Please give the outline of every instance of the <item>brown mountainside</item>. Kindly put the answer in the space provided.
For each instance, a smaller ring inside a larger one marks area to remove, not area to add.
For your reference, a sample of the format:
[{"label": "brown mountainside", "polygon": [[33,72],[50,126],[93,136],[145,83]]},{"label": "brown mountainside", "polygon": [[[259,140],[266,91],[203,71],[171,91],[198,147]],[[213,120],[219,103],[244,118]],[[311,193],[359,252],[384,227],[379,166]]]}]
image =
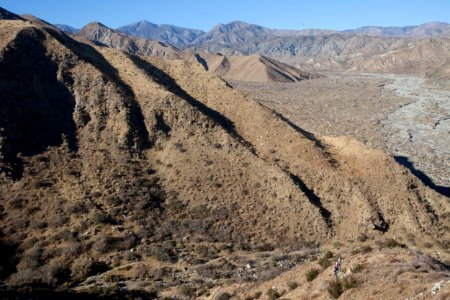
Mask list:
[{"label": "brown mountainside", "polygon": [[[155,258],[165,262],[158,275],[141,275],[148,278],[163,276],[165,280],[146,282],[145,289],[167,290],[184,282],[196,282],[197,266],[208,262],[197,258],[192,253],[202,253],[208,260],[235,251],[258,251],[280,248],[293,249],[308,243],[325,243],[331,240],[353,240],[362,234],[372,237],[417,237],[418,245],[448,241],[449,207],[446,199],[428,188],[385,153],[369,149],[349,138],[317,138],[293,125],[286,119],[231,88],[222,80],[205,71],[202,66],[181,60],[165,61],[155,58],[135,56],[115,49],[81,43],[53,28],[18,20],[2,20],[0,24],[0,186],[1,278],[11,287],[33,284],[60,286],[65,282],[80,283],[88,277],[115,268],[140,266],[146,270],[162,265]],[[104,44],[132,46],[113,32],[104,32],[101,28],[89,34],[104,36]],[[103,277],[106,283],[117,279]],[[224,263],[220,269],[231,267]]]},{"label": "brown mountainside", "polygon": [[203,54],[198,54],[205,60],[207,69],[214,74],[220,76],[226,80],[252,81],[263,82],[297,82],[304,79],[309,79],[314,77],[314,75],[306,72],[304,72],[299,69],[277,61],[260,55],[242,56],[231,56],[227,57],[219,55]]}]

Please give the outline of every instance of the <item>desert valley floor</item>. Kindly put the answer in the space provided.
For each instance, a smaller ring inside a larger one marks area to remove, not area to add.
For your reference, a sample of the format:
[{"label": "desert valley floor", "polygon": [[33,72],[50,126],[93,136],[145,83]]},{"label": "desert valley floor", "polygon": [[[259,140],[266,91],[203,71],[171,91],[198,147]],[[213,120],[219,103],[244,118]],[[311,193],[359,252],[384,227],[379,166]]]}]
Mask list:
[{"label": "desert valley floor", "polygon": [[395,156],[397,161],[407,167],[427,185],[448,196],[450,184],[448,173],[450,169],[450,154],[448,146],[450,142],[450,91],[444,87],[434,86],[420,77],[389,74],[358,74],[328,73],[321,78],[306,80],[297,83],[251,82],[233,81],[232,86],[247,93],[264,105],[276,110],[298,126],[318,136],[351,136],[374,148],[381,149]]}]

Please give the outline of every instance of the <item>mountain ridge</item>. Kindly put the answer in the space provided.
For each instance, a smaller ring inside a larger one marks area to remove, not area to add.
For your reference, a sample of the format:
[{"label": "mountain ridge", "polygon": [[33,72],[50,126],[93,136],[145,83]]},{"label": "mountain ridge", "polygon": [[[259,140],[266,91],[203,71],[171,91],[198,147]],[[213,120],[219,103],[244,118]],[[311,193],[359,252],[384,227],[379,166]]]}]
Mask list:
[{"label": "mountain ridge", "polygon": [[[145,20],[118,27],[117,30],[127,34],[139,37],[152,39],[171,44],[172,46],[184,48],[212,40],[213,36],[218,33],[234,33],[235,36],[238,30],[241,37],[248,36],[260,38],[264,37],[297,36],[313,36],[329,34],[362,34],[371,36],[392,37],[415,37],[419,38],[434,37],[450,37],[450,24],[443,22],[429,22],[417,25],[407,26],[365,26],[353,29],[340,30],[320,29],[283,29],[269,28],[254,24],[247,23],[242,21],[233,21],[225,24],[221,23],[216,25],[208,31],[205,31],[167,24],[162,24],[158,25]],[[79,30],[67,25],[58,25],[64,27],[72,31]],[[237,37],[228,37],[224,39],[228,41],[233,41]]]}]

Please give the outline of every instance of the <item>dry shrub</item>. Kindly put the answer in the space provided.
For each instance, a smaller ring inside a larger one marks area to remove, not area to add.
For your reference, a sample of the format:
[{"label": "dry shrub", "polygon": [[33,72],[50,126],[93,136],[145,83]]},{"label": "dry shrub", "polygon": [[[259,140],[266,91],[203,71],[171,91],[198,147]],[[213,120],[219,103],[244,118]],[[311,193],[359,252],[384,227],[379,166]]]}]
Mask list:
[{"label": "dry shrub", "polygon": [[339,281],[337,281],[331,280],[333,281],[329,281],[328,284],[327,289],[330,296],[336,299],[340,297],[344,290],[343,287]]},{"label": "dry shrub", "polygon": [[322,258],[318,260],[318,264],[324,269],[328,268],[331,264],[330,260],[333,256],[334,255],[331,251],[327,251]]},{"label": "dry shrub", "polygon": [[319,269],[314,268],[309,270],[306,273],[306,278],[308,282],[310,282],[314,280],[318,275],[320,273]]},{"label": "dry shrub", "polygon": [[129,236],[116,237],[108,236],[100,238],[94,245],[94,249],[102,253],[105,253],[113,251],[128,250],[135,246],[136,242],[136,238],[132,235],[127,235]]},{"label": "dry shrub", "polygon": [[105,272],[109,269],[106,263],[96,261],[90,257],[83,256],[78,258],[73,261],[70,268],[71,271],[71,275],[74,280],[83,280],[90,276]]},{"label": "dry shrub", "polygon": [[288,284],[287,284],[290,290],[293,290],[295,289],[300,285],[296,282],[288,282]]}]

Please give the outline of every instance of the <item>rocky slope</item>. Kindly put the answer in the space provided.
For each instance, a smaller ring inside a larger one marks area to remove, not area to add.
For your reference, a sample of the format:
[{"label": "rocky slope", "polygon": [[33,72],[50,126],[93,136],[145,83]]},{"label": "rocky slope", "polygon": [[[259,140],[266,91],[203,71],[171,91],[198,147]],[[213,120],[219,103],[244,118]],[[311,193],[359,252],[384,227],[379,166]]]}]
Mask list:
[{"label": "rocky slope", "polygon": [[[231,88],[222,80],[206,72],[201,65],[178,60],[164,61],[156,58],[135,56],[115,49],[78,42],[56,29],[27,21],[3,19],[0,23],[0,183],[1,278],[6,286],[13,289],[21,286],[56,287],[64,288],[91,287],[91,291],[99,292],[98,280],[117,293],[132,289],[155,293],[179,288],[184,284],[195,285],[207,278],[215,278],[208,288],[241,280],[236,264],[222,262],[216,273],[208,267],[224,258],[239,257],[234,253],[249,253],[279,249],[297,249],[336,240],[353,240],[363,234],[375,239],[393,236],[407,241],[409,234],[417,237],[416,247],[425,249],[424,243],[430,243],[430,254],[442,243],[448,245],[449,208],[447,200],[425,186],[384,152],[372,150],[348,138],[316,138],[277,114]],[[140,286],[130,279],[124,290],[120,272],[135,270],[133,277],[147,280]],[[115,31],[105,34],[104,43],[115,42]],[[441,257],[446,260],[447,252],[442,250]],[[101,29],[92,34],[104,34]]]}]

